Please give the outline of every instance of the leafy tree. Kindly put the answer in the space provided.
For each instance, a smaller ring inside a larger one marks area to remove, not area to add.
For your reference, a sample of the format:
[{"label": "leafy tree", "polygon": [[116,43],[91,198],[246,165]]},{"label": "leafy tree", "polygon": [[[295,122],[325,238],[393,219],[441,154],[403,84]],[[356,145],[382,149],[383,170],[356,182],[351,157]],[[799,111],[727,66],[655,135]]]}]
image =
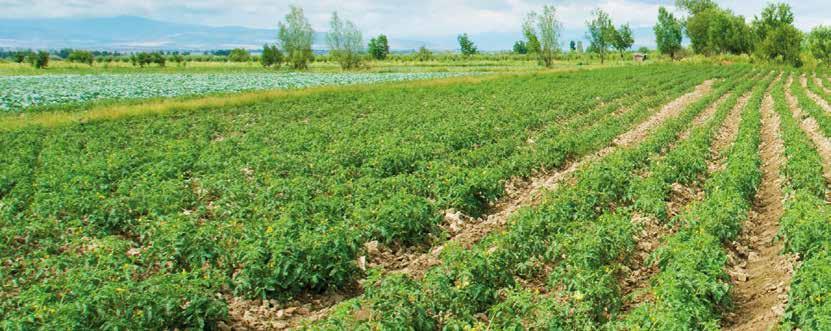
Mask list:
[{"label": "leafy tree", "polygon": [[308,68],[308,64],[313,58],[312,48],[314,32],[310,24],[304,15],[302,8],[295,6],[290,6],[290,11],[285,17],[285,22],[279,22],[279,38],[282,48],[286,53],[287,61],[296,69],[304,69]]},{"label": "leafy tree", "polygon": [[14,52],[14,53],[12,57],[13,61],[17,63],[22,63],[28,59],[33,53],[30,49],[25,51],[20,51]]},{"label": "leafy tree", "polygon": [[74,50],[69,48],[65,48],[61,49],[55,54],[62,59],[68,59],[71,54]]},{"label": "leafy tree", "polygon": [[513,48],[513,52],[517,54],[528,54],[528,47],[526,42],[522,40],[521,40],[514,42]]},{"label": "leafy tree", "polygon": [[683,36],[681,22],[674,17],[675,16],[663,7],[659,8],[658,22],[654,28],[658,50],[663,54],[668,54],[673,59],[675,58],[675,54],[681,49]]},{"label": "leafy tree", "polygon": [[571,40],[569,44],[569,48],[571,52],[575,52],[577,49],[576,42],[573,40]]},{"label": "leafy tree", "polygon": [[232,49],[228,56],[228,60],[231,62],[248,62],[252,59],[251,58],[249,51],[241,48]]},{"label": "leafy tree", "polygon": [[807,37],[806,44],[808,51],[816,58],[822,61],[827,65],[831,65],[831,27],[821,25],[814,28]]},{"label": "leafy tree", "polygon": [[45,51],[39,51],[37,52],[32,52],[27,55],[27,62],[35,68],[38,69],[42,69],[48,67],[50,56],[49,52]]},{"label": "leafy tree", "polygon": [[623,59],[625,51],[629,49],[633,46],[634,42],[633,33],[629,25],[630,24],[624,24],[616,31],[614,39],[612,45],[620,54],[621,59]]},{"label": "leafy tree", "polygon": [[469,56],[478,53],[478,49],[477,48],[467,33],[462,33],[464,34],[457,36],[457,40],[459,44],[461,53],[465,56]]},{"label": "leafy tree", "polygon": [[794,15],[790,6],[784,3],[769,3],[763,10],[760,16],[754,18],[753,25],[753,29],[759,41],[763,41],[767,36],[767,34],[774,30],[786,25],[792,25],[794,21]]},{"label": "leafy tree", "polygon": [[523,23],[523,34],[526,36],[529,53],[536,53],[538,57],[538,62],[546,67],[552,67],[555,55],[560,52],[560,47],[559,42],[562,25],[557,16],[556,8],[554,6],[546,5],[541,13],[532,12],[527,15]]},{"label": "leafy tree", "polygon": [[341,66],[344,70],[353,69],[359,67],[362,61],[363,43],[362,35],[360,31],[353,22],[347,20],[343,20],[338,16],[337,12],[333,12],[330,22],[330,31],[327,33],[326,38],[330,53]]},{"label": "leafy tree", "polygon": [[718,7],[717,3],[712,0],[676,0],[676,6],[687,11],[692,15],[696,15],[705,11],[712,9],[717,9]]},{"label": "leafy tree", "polygon": [[265,67],[272,67],[279,68],[283,61],[283,56],[282,52],[278,49],[277,45],[271,45],[265,44],[263,47],[263,51],[260,60],[261,64]]},{"label": "leafy tree", "polygon": [[368,49],[369,53],[374,59],[379,60],[383,60],[387,58],[390,52],[390,49],[387,36],[382,34],[374,38],[371,39],[368,45]]},{"label": "leafy tree", "polygon": [[66,59],[71,62],[76,63],[84,63],[92,66],[95,58],[92,52],[80,50],[73,50],[67,55]]},{"label": "leafy tree", "polygon": [[417,60],[423,62],[432,60],[433,56],[431,51],[425,46],[421,46],[418,51],[416,55]]},{"label": "leafy tree", "polygon": [[793,26],[794,16],[789,5],[782,3],[776,4],[771,2],[762,12],[760,17],[754,18],[753,25],[753,29],[759,42],[756,48],[756,55],[761,58],[772,61],[792,64],[793,65],[801,65],[800,54],[802,39],[802,32]]},{"label": "leafy tree", "polygon": [[590,42],[590,49],[599,54],[602,63],[604,63],[608,50],[615,40],[617,34],[609,14],[600,9],[595,9],[592,13],[593,19],[587,22],[588,31],[587,36]]},{"label": "leafy tree", "polygon": [[758,56],[764,59],[775,62],[791,64],[797,66],[801,65],[800,54],[800,49],[802,41],[802,32],[791,25],[784,25],[768,31],[765,39],[761,41],[756,50]]}]

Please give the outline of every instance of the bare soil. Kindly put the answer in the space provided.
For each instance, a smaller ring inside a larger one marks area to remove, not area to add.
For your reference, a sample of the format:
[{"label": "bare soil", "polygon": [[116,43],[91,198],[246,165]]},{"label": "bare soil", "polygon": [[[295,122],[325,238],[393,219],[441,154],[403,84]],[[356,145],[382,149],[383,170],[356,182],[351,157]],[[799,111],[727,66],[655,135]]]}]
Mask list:
[{"label": "bare soil", "polygon": [[805,90],[810,99],[813,101],[825,111],[827,112],[831,112],[831,105],[824,99],[807,88],[807,78],[804,74],[800,78],[800,82],[802,86]]},{"label": "bare soil", "polygon": [[[708,80],[699,85],[692,91],[665,105],[651,117],[633,129],[617,137],[611,145],[595,153],[570,162],[559,170],[551,172],[540,172],[527,179],[513,179],[506,184],[506,197],[495,203],[487,214],[479,218],[472,218],[452,210],[446,211],[444,227],[453,235],[450,241],[469,248],[490,233],[502,230],[514,213],[521,208],[538,204],[544,192],[553,190],[585,165],[605,157],[620,148],[631,146],[647,137],[655,128],[668,119],[678,116],[687,106],[700,99],[711,91],[714,81]],[[362,291],[358,284],[357,288],[315,295],[308,295],[286,304],[281,304],[275,301],[248,300],[232,297],[226,297],[229,307],[230,324],[221,324],[219,329],[250,330],[280,330],[300,327],[306,323],[323,318],[339,302],[360,295]],[[420,253],[416,250],[395,250],[371,241],[365,245],[367,256],[361,256],[357,262],[359,266],[372,267],[381,267],[394,273],[404,273],[416,279],[421,279],[430,268],[441,263],[439,256],[446,244],[437,245],[426,253]]]},{"label": "bare soil", "polygon": [[794,257],[782,254],[783,242],[775,239],[779,229],[779,221],[783,214],[783,202],[782,181],[780,170],[784,161],[784,147],[779,131],[780,120],[773,107],[773,99],[768,92],[762,104],[762,141],[760,147],[762,163],[762,181],[753,204],[753,208],[738,241],[731,245],[731,268],[728,272],[731,276],[733,284],[732,293],[736,309],[729,314],[725,324],[725,330],[768,330],[774,327],[784,313],[787,302],[787,293],[793,271]]}]

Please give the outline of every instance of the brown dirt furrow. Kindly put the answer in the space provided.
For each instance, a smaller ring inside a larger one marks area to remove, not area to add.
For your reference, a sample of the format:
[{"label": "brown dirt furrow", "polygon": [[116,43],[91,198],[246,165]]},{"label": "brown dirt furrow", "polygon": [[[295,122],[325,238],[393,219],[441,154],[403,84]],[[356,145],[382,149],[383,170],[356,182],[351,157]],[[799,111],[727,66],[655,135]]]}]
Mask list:
[{"label": "brown dirt furrow", "polygon": [[813,78],[817,86],[818,86],[827,94],[831,94],[831,89],[829,89],[825,86],[824,81],[821,77],[818,77],[815,73],[813,77]]},{"label": "brown dirt furrow", "polygon": [[762,163],[762,181],[754,201],[749,219],[744,225],[739,240],[732,244],[731,264],[732,268],[728,272],[731,276],[733,284],[732,293],[736,309],[729,314],[725,324],[726,330],[768,330],[775,326],[784,312],[787,304],[787,292],[793,270],[793,258],[783,254],[783,242],[775,239],[779,229],[779,221],[783,214],[783,202],[782,181],[780,170],[784,161],[784,147],[779,131],[779,118],[775,111],[772,96],[768,92],[762,104],[762,141],[760,147]]},{"label": "brown dirt furrow", "polygon": [[[711,92],[714,81],[708,79],[693,90],[665,105],[652,116],[640,125],[616,138],[612,145],[594,153],[568,163],[558,171],[537,173],[531,179],[513,179],[506,184],[507,196],[491,206],[490,212],[479,218],[475,219],[449,209],[445,214],[445,229],[453,235],[446,243],[438,245],[425,253],[420,253],[416,250],[394,250],[373,242],[367,243],[364,247],[368,254],[359,258],[358,265],[366,268],[380,267],[393,273],[403,273],[419,280],[431,267],[440,264],[439,255],[447,243],[452,242],[469,248],[490,233],[503,229],[512,215],[521,208],[538,204],[543,193],[554,189],[585,165],[607,156],[619,148],[633,145],[643,139],[656,127],[668,119],[679,115],[687,106]],[[241,298],[225,297],[229,303],[230,327],[236,330],[278,330],[296,328],[326,316],[336,304],[344,300],[360,295],[363,291],[359,288],[354,290],[334,291],[318,295],[307,295],[285,305],[275,301],[247,300]]]},{"label": "brown dirt furrow", "polygon": [[[637,245],[632,259],[626,266],[626,274],[621,283],[621,292],[625,300],[621,316],[625,316],[628,311],[648,299],[648,290],[650,281],[659,270],[657,265],[646,263],[647,259],[655,250],[661,246],[663,240],[674,233],[677,229],[671,226],[662,224],[656,217],[634,214],[631,221],[642,228],[636,239]],[[714,171],[723,160],[719,158],[735,140],[737,135],[742,113],[750,97],[750,92],[740,98],[717,133],[710,147],[711,156],[707,163],[716,165],[708,167],[710,172]],[[700,182],[687,186],[676,183],[672,185],[672,190],[668,204],[670,218],[677,216],[689,205],[704,198],[704,192]],[[691,127],[696,127],[704,124],[714,113],[717,105],[712,105],[713,111],[707,116],[699,116]],[[690,136],[691,129],[683,132],[682,137]]]},{"label": "brown dirt furrow", "polygon": [[751,95],[752,94],[748,93],[739,98],[737,104],[728,116],[724,124],[716,134],[715,138],[711,147],[711,155],[708,161],[708,172],[713,173],[724,168],[725,164],[725,160],[729,152],[729,148],[735,140],[738,134],[738,129],[741,122],[741,115],[747,104]]},{"label": "brown dirt furrow", "polygon": [[827,112],[831,112],[831,105],[824,99],[807,88],[807,76],[804,75],[800,76],[800,85],[805,89],[806,93],[812,101],[813,101],[825,111]]},{"label": "brown dirt furrow", "polygon": [[[793,82],[792,76],[787,83],[786,92],[786,99],[790,109],[794,117],[800,125],[802,129],[809,137],[817,148],[825,166],[823,171],[826,182],[831,183],[831,140],[825,136],[814,118],[809,116],[803,112],[795,96],[790,91],[790,87]],[[827,200],[831,201],[831,192],[829,192]]]}]

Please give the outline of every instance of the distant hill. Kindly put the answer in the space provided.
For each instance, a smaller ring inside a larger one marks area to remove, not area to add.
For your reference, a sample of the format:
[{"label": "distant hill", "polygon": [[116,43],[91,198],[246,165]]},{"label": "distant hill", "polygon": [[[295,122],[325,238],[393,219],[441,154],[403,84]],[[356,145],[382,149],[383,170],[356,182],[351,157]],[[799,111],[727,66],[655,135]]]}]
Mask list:
[{"label": "distant hill", "polygon": [[[265,43],[274,43],[277,38],[277,29],[257,29],[241,27],[216,27],[166,22],[132,16],[120,16],[101,18],[60,18],[0,20],[0,47],[9,48],[74,48],[110,50],[170,50],[174,49],[191,50],[206,50],[238,48],[258,49]],[[412,49],[420,47],[424,42],[390,39],[391,47],[395,49]],[[315,49],[324,49],[324,33],[318,32],[315,37]]]}]

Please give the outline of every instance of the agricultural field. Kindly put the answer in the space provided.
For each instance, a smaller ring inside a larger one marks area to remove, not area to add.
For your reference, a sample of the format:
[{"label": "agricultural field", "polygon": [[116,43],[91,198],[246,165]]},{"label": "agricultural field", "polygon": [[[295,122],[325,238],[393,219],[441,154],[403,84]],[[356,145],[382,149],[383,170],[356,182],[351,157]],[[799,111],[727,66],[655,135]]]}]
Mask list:
[{"label": "agricultural field", "polygon": [[[171,110],[110,117],[106,111],[77,110],[84,120],[49,120],[50,111],[38,112],[41,120],[15,115],[15,124],[0,127],[0,329],[210,329],[413,330],[522,329],[692,330],[831,329],[831,209],[828,205],[831,169],[831,81],[826,73],[757,65],[651,64],[583,70],[464,75],[448,74],[239,74],[239,80],[218,74],[157,74],[0,77],[6,111],[26,113],[34,104],[103,98],[144,98],[324,85],[377,84],[301,90],[255,98],[245,102],[175,104]],[[22,102],[19,92],[50,90],[49,98]]]},{"label": "agricultural field", "polygon": [[208,95],[212,94],[262,90],[287,89],[321,86],[363,84],[369,84],[382,82],[454,77],[462,74],[441,73],[309,73],[286,72],[282,73],[237,73],[215,74],[204,73],[188,74],[111,74],[0,76],[0,112],[20,112],[50,106],[71,106],[105,100],[127,100]]}]

